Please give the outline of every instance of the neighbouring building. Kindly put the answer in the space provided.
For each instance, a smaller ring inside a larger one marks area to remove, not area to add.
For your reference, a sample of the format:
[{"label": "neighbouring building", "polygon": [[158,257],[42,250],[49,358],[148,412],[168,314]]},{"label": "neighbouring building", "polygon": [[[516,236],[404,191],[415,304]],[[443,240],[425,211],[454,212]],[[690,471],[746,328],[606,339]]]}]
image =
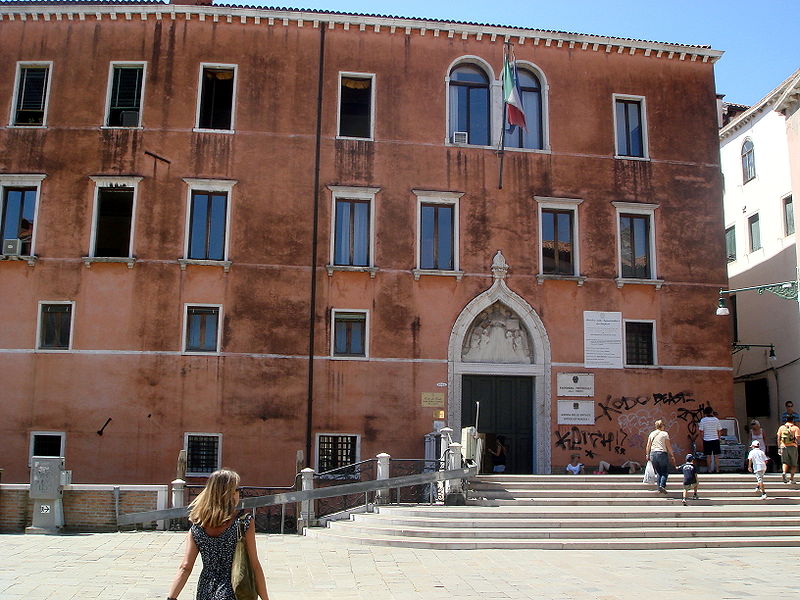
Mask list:
[{"label": "neighbouring building", "polygon": [[[388,451],[393,457],[422,458],[424,435],[438,427],[472,425],[480,401],[479,433],[508,440],[510,473],[558,473],[576,452],[586,464],[643,459],[645,439],[656,418],[665,418],[678,454],[690,450],[702,408],[710,404],[724,417],[733,414],[729,322],[714,317],[718,289],[726,287],[714,64],[722,53],[709,47],[500,26],[409,18],[187,3],[0,2],[0,115],[3,256],[0,266],[1,459],[5,482],[27,482],[30,455],[63,455],[76,483],[164,483],[174,478],[177,454],[187,449],[189,478],[201,478],[220,464],[238,469],[249,485],[290,484],[298,455],[319,472]],[[502,94],[500,79],[506,41],[513,45],[528,127],[507,132],[501,162]]]},{"label": "neighbouring building", "polygon": [[792,185],[791,165],[800,159],[796,138],[792,149],[789,142],[789,121],[782,111],[791,106],[791,90],[798,87],[799,70],[752,106],[722,105],[725,118],[720,133],[720,149],[724,186],[725,233],[730,289],[735,290],[777,283],[784,284],[770,291],[747,290],[728,295],[725,300],[732,315],[721,318],[730,322],[733,343],[734,395],[736,414],[743,426],[757,418],[773,445],[786,400],[797,401],[800,390],[800,322],[797,298],[797,254],[794,200],[797,196]]}]

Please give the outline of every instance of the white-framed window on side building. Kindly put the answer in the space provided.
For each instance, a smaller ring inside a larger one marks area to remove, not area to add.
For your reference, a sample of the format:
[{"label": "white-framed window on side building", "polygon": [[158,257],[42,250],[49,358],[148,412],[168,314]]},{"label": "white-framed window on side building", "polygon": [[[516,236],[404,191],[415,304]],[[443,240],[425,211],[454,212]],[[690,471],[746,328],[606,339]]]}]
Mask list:
[{"label": "white-framed window on side building", "polygon": [[328,268],[329,275],[335,270],[348,270],[369,271],[373,277],[376,270],[374,266],[375,236],[375,197],[380,188],[328,186],[332,193],[332,211],[330,257]]},{"label": "white-framed window on side building", "polygon": [[578,206],[582,203],[582,199],[555,198],[535,196],[537,202],[539,215],[539,282],[546,278],[578,278],[580,274],[580,264]]},{"label": "white-framed window on side building", "polygon": [[227,64],[201,64],[199,77],[196,124],[196,130],[233,133],[234,129],[236,96],[236,83],[237,65]]},{"label": "white-framed window on side building", "polygon": [[784,235],[789,236],[795,234],[795,225],[793,207],[793,195],[788,195],[782,199],[782,204],[784,227]]},{"label": "white-framed window on side building", "polygon": [[47,114],[52,68],[52,62],[18,62],[17,65],[14,98],[9,124],[15,127],[44,127],[47,123]]},{"label": "white-framed window on side building", "polygon": [[615,94],[613,95],[614,107],[615,147],[616,156],[622,158],[648,158],[648,142],[645,97]]},{"label": "white-framed window on side building", "polygon": [[125,128],[137,128],[141,126],[142,103],[146,70],[146,64],[139,62],[116,61],[110,63],[107,101],[104,123],[106,127]]},{"label": "white-framed window on side building", "polygon": [[186,476],[202,477],[207,476],[221,468],[222,446],[222,433],[204,433],[186,432],[184,436],[184,448],[186,452]]},{"label": "white-framed window on side building", "polygon": [[756,178],[756,172],[754,156],[754,144],[748,137],[743,143],[741,149],[741,161],[742,165],[743,185]]},{"label": "white-framed window on side building", "polygon": [[37,349],[44,351],[69,351],[72,347],[74,321],[73,317],[75,301],[40,301],[37,322]]},{"label": "white-framed window on side building", "polygon": [[185,262],[198,262],[202,264],[227,263],[228,259],[230,214],[232,193],[236,180],[213,180],[184,178],[188,188],[188,192],[185,231]]},{"label": "white-framed window on side building", "polygon": [[332,309],[331,314],[332,327],[331,356],[338,358],[365,358],[369,356],[369,319],[367,310],[351,309]]},{"label": "white-framed window on side building", "polygon": [[[316,469],[318,473],[327,473],[323,477],[333,479],[358,479],[359,475],[354,468],[346,468],[360,461],[360,436],[356,434],[326,433],[316,433]],[[330,474],[325,472],[336,470]]]},{"label": "white-framed window on side building", "polygon": [[337,116],[338,128],[338,137],[368,140],[374,139],[375,108],[375,75],[368,73],[357,73],[339,72],[339,103]]},{"label": "white-framed window on side building", "polygon": [[749,242],[749,249],[751,253],[761,249],[762,245],[760,231],[760,217],[758,212],[748,217],[747,224],[748,222]]},{"label": "white-framed window on side building", "polygon": [[31,174],[0,174],[0,228],[2,235],[2,256],[7,257],[18,256],[29,257],[35,255],[36,226],[38,212],[40,191],[42,182],[46,176]]},{"label": "white-framed window on side building", "polygon": [[134,231],[137,190],[142,177],[119,177],[91,176],[95,186],[93,213],[93,226],[90,241],[90,257],[103,258],[133,258]]},{"label": "white-framed window on side building", "polygon": [[736,259],[736,243],[735,226],[731,226],[725,229],[725,238],[726,252],[727,262],[734,262]]},{"label": "white-framed window on side building", "polygon": [[417,267],[414,271],[415,280],[421,275],[454,275],[460,279],[462,275],[459,262],[459,200],[463,193],[457,192],[443,192],[412,190],[417,198]]},{"label": "white-framed window on side building", "polygon": [[652,204],[619,202],[613,202],[617,215],[617,234],[619,267],[617,285],[621,286],[627,283],[648,283],[653,284],[660,288],[663,281],[657,279],[656,241],[655,230],[655,212],[659,205]]},{"label": "white-framed window on side building", "polygon": [[31,460],[33,456],[42,457],[61,457],[65,456],[65,451],[66,433],[62,431],[32,431],[30,434],[28,460],[28,466],[31,467]]},{"label": "white-framed window on side building", "polygon": [[655,321],[645,320],[624,320],[625,332],[625,366],[651,366],[657,364],[655,337]]},{"label": "white-framed window on side building", "polygon": [[221,351],[221,333],[223,318],[223,305],[211,304],[185,304],[184,317],[183,354],[215,354]]}]

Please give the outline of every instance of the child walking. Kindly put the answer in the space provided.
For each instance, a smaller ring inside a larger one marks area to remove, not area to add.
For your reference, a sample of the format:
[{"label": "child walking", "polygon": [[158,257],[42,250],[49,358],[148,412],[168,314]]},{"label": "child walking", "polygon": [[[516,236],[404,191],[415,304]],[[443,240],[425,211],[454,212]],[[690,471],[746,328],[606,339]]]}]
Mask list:
[{"label": "child walking", "polygon": [[686,507],[689,491],[690,489],[693,490],[693,499],[698,499],[698,482],[696,470],[694,463],[694,456],[691,454],[687,454],[684,464],[677,468],[683,473],[683,495],[682,504]]},{"label": "child walking", "polygon": [[751,444],[751,449],[748,455],[748,471],[754,473],[757,483],[756,489],[761,492],[761,499],[766,501],[767,497],[764,485],[764,475],[766,471],[768,458],[760,447],[759,440],[753,440]]}]

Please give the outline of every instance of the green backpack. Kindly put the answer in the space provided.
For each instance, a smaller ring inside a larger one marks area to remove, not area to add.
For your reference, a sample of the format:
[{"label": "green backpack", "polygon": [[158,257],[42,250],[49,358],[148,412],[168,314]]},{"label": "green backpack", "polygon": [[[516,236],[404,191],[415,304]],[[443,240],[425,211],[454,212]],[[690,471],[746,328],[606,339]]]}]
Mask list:
[{"label": "green backpack", "polygon": [[781,434],[780,438],[781,442],[784,446],[796,443],[795,435],[793,431],[793,428],[789,428],[784,425],[781,429]]}]

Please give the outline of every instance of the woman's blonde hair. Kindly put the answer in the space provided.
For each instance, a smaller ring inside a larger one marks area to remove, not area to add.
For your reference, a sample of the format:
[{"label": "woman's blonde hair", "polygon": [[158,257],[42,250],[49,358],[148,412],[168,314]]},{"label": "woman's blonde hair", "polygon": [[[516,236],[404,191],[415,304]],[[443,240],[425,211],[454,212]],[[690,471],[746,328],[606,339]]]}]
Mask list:
[{"label": "woman's blonde hair", "polygon": [[221,469],[212,473],[209,477],[205,487],[201,492],[189,505],[189,520],[197,526],[214,528],[222,525],[233,516],[236,505],[234,496],[240,483],[240,477],[236,472],[226,469]]},{"label": "woman's blonde hair", "polygon": [[664,421],[660,419],[655,421],[655,428],[661,430],[665,429],[664,428]]}]

